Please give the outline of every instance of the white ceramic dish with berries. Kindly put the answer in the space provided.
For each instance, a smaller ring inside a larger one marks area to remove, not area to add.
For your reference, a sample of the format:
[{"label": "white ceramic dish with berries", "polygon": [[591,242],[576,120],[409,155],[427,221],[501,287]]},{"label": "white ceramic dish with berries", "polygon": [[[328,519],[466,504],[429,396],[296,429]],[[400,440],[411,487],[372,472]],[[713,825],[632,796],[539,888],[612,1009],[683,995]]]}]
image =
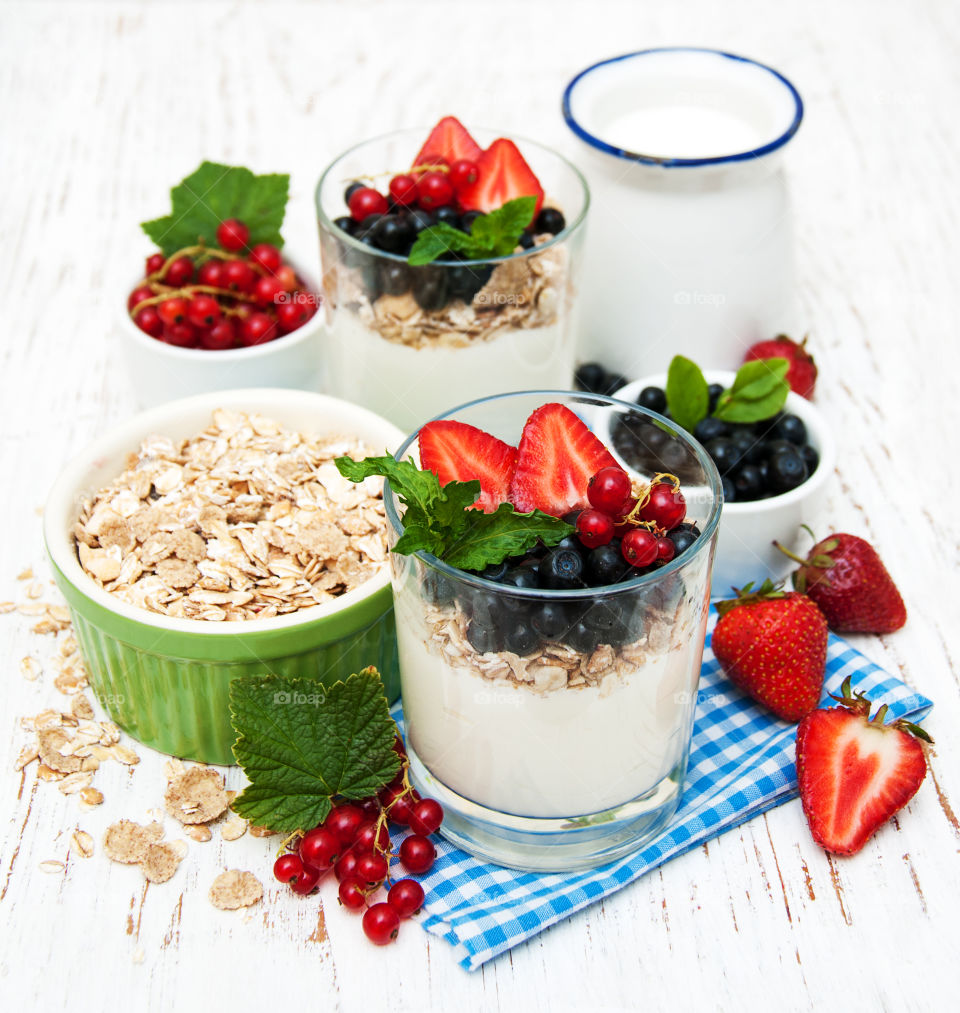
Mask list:
[{"label": "white ceramic dish with berries", "polygon": [[[807,443],[817,452],[818,464],[801,484],[788,491],[757,500],[725,502],[722,510],[716,556],[713,568],[712,586],[714,598],[728,596],[731,587],[742,587],[751,580],[758,584],[766,578],[779,581],[793,568],[793,564],[773,543],[777,541],[789,548],[794,548],[802,524],[814,522],[823,498],[824,488],[833,474],[836,458],[836,445],[826,419],[810,401],[791,391],[787,396],[782,412],[799,417],[806,429]],[[632,381],[612,394],[619,400],[635,403],[641,391],[648,387],[664,387],[667,378],[664,372]],[[704,370],[708,382],[729,388],[735,377],[735,371]],[[598,435],[613,447],[613,442],[602,430],[605,421],[598,419]]]}]

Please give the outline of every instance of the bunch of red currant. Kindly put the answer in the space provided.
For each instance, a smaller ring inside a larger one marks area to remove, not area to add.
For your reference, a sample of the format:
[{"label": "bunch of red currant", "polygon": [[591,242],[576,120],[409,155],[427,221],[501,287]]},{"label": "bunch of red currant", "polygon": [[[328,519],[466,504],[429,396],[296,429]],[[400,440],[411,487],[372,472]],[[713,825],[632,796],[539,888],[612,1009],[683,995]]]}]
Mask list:
[{"label": "bunch of red currant", "polygon": [[243,222],[231,218],[219,225],[216,235],[218,248],[201,245],[185,248],[167,257],[158,251],[146,259],[146,275],[128,297],[128,310],[135,324],[148,335],[174,346],[218,350],[263,344],[299,328],[316,313],[317,295],[305,291],[303,282],[275,246],[264,242],[248,248],[249,229]]},{"label": "bunch of red currant", "polygon": [[[398,737],[394,746],[402,765],[397,777],[376,796],[359,802],[344,802],[334,807],[321,825],[302,835],[297,834],[286,843],[289,849],[275,860],[274,871],[275,879],[289,884],[294,893],[307,895],[315,891],[321,878],[331,870],[339,883],[339,901],[347,909],[364,911],[362,926],[367,937],[377,945],[386,945],[397,937],[400,921],[418,913],[424,900],[423,887],[412,878],[389,880],[389,861],[393,854],[388,821],[412,831],[402,842],[397,853],[401,864],[411,873],[424,874],[431,869],[437,852],[429,836],[439,829],[443,819],[443,808],[433,799],[420,797],[410,784],[408,774],[409,765],[402,742]],[[388,882],[387,899],[371,904],[370,900]]]},{"label": "bunch of red currant", "polygon": [[389,199],[373,187],[356,185],[348,191],[347,201],[351,216],[359,223],[369,216],[386,214],[392,209],[407,209],[417,207],[427,212],[454,205],[458,194],[463,188],[476,182],[478,175],[478,165],[469,159],[459,159],[448,166],[440,160],[429,166],[417,166],[409,172],[393,176],[388,187]]},{"label": "bunch of red currant", "polygon": [[618,467],[610,466],[600,470],[590,479],[587,494],[591,507],[580,512],[576,520],[577,535],[584,545],[593,548],[607,544],[616,536],[621,537],[621,553],[634,568],[643,569],[655,564],[668,562],[675,556],[676,546],[666,534],[683,522],[686,514],[686,504],[676,477],[665,473],[656,474],[650,482],[636,495],[628,474]]}]

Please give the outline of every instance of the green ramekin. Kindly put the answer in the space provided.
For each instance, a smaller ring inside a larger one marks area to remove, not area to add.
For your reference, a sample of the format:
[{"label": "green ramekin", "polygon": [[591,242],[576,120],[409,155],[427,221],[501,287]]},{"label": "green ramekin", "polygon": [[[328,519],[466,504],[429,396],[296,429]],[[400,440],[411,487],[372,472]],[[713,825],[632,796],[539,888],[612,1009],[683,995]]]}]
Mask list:
[{"label": "green ramekin", "polygon": [[142,743],[169,754],[214,764],[233,764],[233,738],[228,702],[230,680],[238,676],[276,674],[308,677],[329,684],[370,665],[378,667],[391,703],[399,694],[399,674],[388,562],[373,578],[330,603],[272,619],[218,623],[165,617],[130,605],[103,590],[80,567],[72,533],[82,500],[115,479],[143,438],[154,433],[182,439],[204,430],[215,407],[255,412],[302,431],[360,437],[374,454],[396,450],[404,435],[385,420],[358,406],[322,395],[292,390],[253,389],[205,394],[164,405],[130,419],[92,445],[74,461],[54,486],[45,509],[44,534],[56,581],[70,608],[76,638],[93,690],[113,720]]}]

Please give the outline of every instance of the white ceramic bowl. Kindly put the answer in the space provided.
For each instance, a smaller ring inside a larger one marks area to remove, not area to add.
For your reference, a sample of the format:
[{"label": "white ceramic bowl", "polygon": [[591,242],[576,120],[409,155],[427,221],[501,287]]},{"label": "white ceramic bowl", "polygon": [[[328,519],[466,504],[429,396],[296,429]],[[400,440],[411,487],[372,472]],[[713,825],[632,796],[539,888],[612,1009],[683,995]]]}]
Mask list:
[{"label": "white ceramic bowl", "polygon": [[[801,525],[814,515],[823,497],[824,487],[835,471],[836,445],[825,418],[811,402],[790,391],[783,411],[800,416],[807,429],[808,440],[818,452],[820,459],[817,469],[800,487],[783,494],[759,501],[725,503],[722,510],[712,582],[713,597],[729,597],[731,587],[741,587],[751,581],[759,583],[768,577],[775,581],[784,578],[796,565],[773,545],[774,539],[789,548],[796,548]],[[664,387],[667,374],[661,373],[636,380],[619,389],[613,396],[628,402],[634,402],[640,391],[647,386]],[[736,374],[731,371],[704,370],[707,381],[729,387]],[[607,434],[600,434],[609,445]]]},{"label": "white ceramic bowl", "polygon": [[[216,350],[182,348],[170,345],[143,332],[134,323],[127,310],[126,300],[140,279],[135,279],[124,292],[119,311],[119,328],[126,365],[140,405],[150,407],[190,395],[212,391],[256,387],[288,388],[321,391],[323,383],[323,347],[325,331],[324,309],[321,305],[312,318],[295,331],[264,344],[247,348]],[[311,292],[319,293],[317,285],[297,267],[297,272],[307,283]]]}]

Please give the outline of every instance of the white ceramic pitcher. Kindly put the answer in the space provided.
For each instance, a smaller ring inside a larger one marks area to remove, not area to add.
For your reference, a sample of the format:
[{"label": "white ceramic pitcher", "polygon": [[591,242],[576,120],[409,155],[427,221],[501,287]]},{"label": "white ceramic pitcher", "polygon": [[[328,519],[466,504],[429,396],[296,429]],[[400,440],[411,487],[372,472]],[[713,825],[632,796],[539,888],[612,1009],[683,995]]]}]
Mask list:
[{"label": "white ceramic pitcher", "polygon": [[793,85],[777,71],[746,58],[708,49],[672,48],[646,50],[597,63],[574,76],[563,96],[563,116],[576,139],[577,159],[588,179],[594,198],[586,244],[580,360],[596,360],[630,378],[665,369],[675,353],[685,354],[705,367],[735,368],[754,341],[794,329],[793,233],[789,199],[781,162],[782,149],[798,130],[803,114],[802,100]]}]

